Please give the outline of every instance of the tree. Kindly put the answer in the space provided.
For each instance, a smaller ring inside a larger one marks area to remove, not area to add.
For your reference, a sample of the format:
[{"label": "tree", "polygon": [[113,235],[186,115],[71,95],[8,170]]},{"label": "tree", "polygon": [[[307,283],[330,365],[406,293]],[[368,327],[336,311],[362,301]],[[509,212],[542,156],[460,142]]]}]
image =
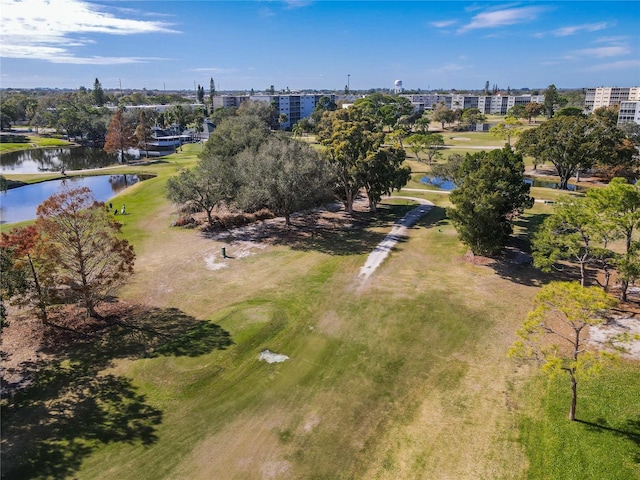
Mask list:
[{"label": "tree", "polygon": [[432,120],[440,123],[443,130],[445,129],[445,123],[449,124],[455,121],[455,113],[449,108],[442,104],[437,107],[433,113],[431,117]]},{"label": "tree", "polygon": [[573,106],[566,106],[559,109],[555,112],[554,117],[567,116],[586,117],[582,108],[577,107]]},{"label": "tree", "polygon": [[260,116],[248,115],[229,117],[222,121],[211,134],[206,144],[202,153],[203,157],[212,156],[219,156],[223,158],[230,158],[248,148],[255,152],[270,134],[268,125]]},{"label": "tree", "polygon": [[411,151],[416,154],[416,158],[420,161],[419,152],[426,150],[427,153],[426,164],[431,165],[434,159],[440,155],[439,149],[444,145],[444,139],[442,135],[433,133],[429,133],[425,134],[416,134],[412,135],[406,139],[406,143],[408,144]]},{"label": "tree", "polygon": [[471,125],[474,130],[477,123],[482,123],[486,120],[486,116],[477,108],[469,108],[463,110],[461,118],[465,123]]},{"label": "tree", "polygon": [[339,185],[343,192],[345,209],[349,214],[353,214],[353,203],[359,191],[363,186],[362,180],[367,158],[378,150],[382,144],[384,137],[383,133],[373,131],[373,122],[359,110],[348,109],[325,113],[318,128],[318,138],[325,149],[325,153],[331,164],[335,167]]},{"label": "tree", "polygon": [[546,218],[533,237],[532,245],[534,266],[548,273],[559,260],[568,260],[575,261],[580,266],[580,284],[585,287],[585,268],[587,264],[595,262],[597,258],[595,247],[597,242],[606,237],[598,221],[592,202],[583,197],[574,197],[565,196],[558,198],[553,215]]},{"label": "tree", "polygon": [[522,131],[521,129],[522,123],[518,121],[516,117],[507,116],[504,122],[501,122],[488,130],[494,136],[501,139],[506,140],[509,146],[511,146],[511,137],[519,135]]},{"label": "tree", "polygon": [[197,87],[197,99],[199,103],[204,103],[205,92],[204,87],[198,84]]},{"label": "tree", "polygon": [[49,323],[47,310],[53,300],[55,289],[55,281],[54,277],[55,263],[51,260],[52,256],[45,253],[49,245],[42,241],[39,230],[33,225],[20,228],[14,228],[7,233],[3,233],[0,242],[0,248],[3,268],[0,278],[2,295],[2,299],[8,299],[15,305],[33,308],[44,325]]},{"label": "tree", "polygon": [[579,169],[590,168],[594,163],[603,164],[614,163],[620,161],[620,153],[617,149],[620,145],[624,135],[619,129],[609,126],[593,116],[586,118],[567,116],[550,118],[538,127],[529,131],[522,135],[516,145],[517,149],[524,154],[528,154],[544,162],[549,162],[553,164],[560,179],[560,189],[567,189],[568,181]]},{"label": "tree", "polygon": [[7,99],[3,98],[0,101],[0,130],[10,129],[13,123],[15,123],[18,119],[18,112],[14,103]]},{"label": "tree", "polygon": [[517,104],[507,110],[507,117],[512,117],[516,119],[522,118],[526,118],[527,114],[525,106],[521,104]]},{"label": "tree", "polygon": [[145,157],[148,157],[148,142],[152,139],[153,133],[145,111],[141,109],[139,116],[139,122],[137,126],[135,131],[135,135],[138,141],[138,145],[144,149],[145,153]]},{"label": "tree", "polygon": [[225,203],[229,203],[236,198],[239,185],[235,158],[226,158],[210,153],[203,156],[193,169],[181,170],[177,176],[171,178],[167,181],[166,194],[168,199],[178,205],[190,204],[205,212],[209,225],[213,224],[213,218],[212,213],[215,208]]},{"label": "tree", "polygon": [[365,159],[365,164],[362,169],[362,183],[366,191],[368,197],[370,211],[377,212],[377,204],[381,199],[382,195],[389,195],[394,189],[398,191],[407,184],[410,178],[411,171],[410,167],[402,167],[402,163],[405,159],[405,153],[403,149],[398,149],[394,147],[386,147],[380,149]]},{"label": "tree", "polygon": [[96,106],[101,107],[105,104],[105,95],[100,82],[96,77],[94,84],[93,93],[92,91],[93,97],[93,101]]},{"label": "tree", "polygon": [[541,363],[542,371],[553,378],[564,371],[568,374],[571,386],[571,401],[568,419],[575,422],[576,416],[578,381],[599,371],[607,361],[613,358],[614,354],[596,350],[586,341],[589,328],[606,322],[606,311],[616,306],[616,301],[596,287],[584,287],[576,283],[560,282],[551,282],[543,287],[535,298],[535,309],[531,311],[522,327],[517,333],[518,339],[509,351],[510,356],[522,359],[534,359]]},{"label": "tree", "polygon": [[291,225],[291,213],[318,206],[332,195],[334,180],[329,164],[314,150],[308,144],[287,137],[275,136],[262,145],[256,154],[247,150],[238,156],[238,170],[242,172],[242,177],[239,198],[239,206],[244,210],[254,211],[265,207],[271,210],[274,214],[285,217],[286,225]]},{"label": "tree", "polygon": [[598,215],[593,222],[601,225],[608,230],[611,239],[622,239],[624,243],[624,252],[618,263],[618,270],[621,286],[621,300],[626,301],[629,282],[639,276],[640,269],[638,255],[638,246],[634,241],[634,235],[640,223],[640,191],[636,185],[629,184],[624,178],[613,178],[607,187],[599,189],[594,189],[587,192],[587,199],[591,202],[593,211]]},{"label": "tree", "polygon": [[618,121],[620,105],[611,105],[606,107],[601,107],[594,110],[592,113],[607,123],[611,126],[616,126]]},{"label": "tree", "polygon": [[532,123],[532,118],[535,122],[535,118],[541,114],[544,110],[544,105],[536,102],[530,102],[525,105],[525,111],[527,119],[529,124]]},{"label": "tree", "polygon": [[513,229],[513,223],[518,214],[533,206],[533,198],[529,196],[529,185],[524,183],[524,166],[521,155],[514,153],[508,146],[500,150],[486,151],[466,155],[464,161],[456,175],[457,188],[450,193],[450,200],[455,208],[447,208],[447,214],[454,225],[462,242],[469,246],[473,254],[490,255],[498,253],[505,245]]},{"label": "tree", "polygon": [[108,126],[106,139],[104,149],[107,153],[112,153],[119,152],[121,162],[126,160],[125,152],[128,148],[133,147],[136,143],[136,141],[133,129],[129,123],[124,118],[124,109],[118,109],[112,118]]},{"label": "tree", "polygon": [[401,117],[411,114],[412,108],[410,101],[404,97],[385,95],[381,93],[374,93],[363,98],[357,99],[354,103],[353,108],[360,110],[360,113],[370,119],[375,129],[381,131],[386,127],[393,127]]},{"label": "tree", "polygon": [[548,118],[552,118],[554,115],[556,107],[557,108],[565,106],[568,102],[566,98],[562,97],[557,90],[556,86],[554,84],[550,84],[544,92],[544,107]]},{"label": "tree", "polygon": [[430,114],[429,112],[425,110],[422,114],[415,122],[416,130],[421,133],[428,133],[429,129],[430,121]]},{"label": "tree", "polygon": [[285,126],[288,121],[288,117],[285,113],[281,113],[278,117],[278,121],[280,128],[280,130],[284,130],[285,128]]},{"label": "tree", "polygon": [[119,238],[120,225],[107,210],[103,203],[95,201],[90,189],[86,187],[73,189],[68,187],[50,197],[38,206],[36,225],[48,247],[47,252],[49,261],[55,261],[57,274],[60,282],[66,288],[62,291],[70,300],[82,302],[89,316],[98,317],[95,307],[105,300],[132,274],[135,257],[133,248],[127,240]]},{"label": "tree", "polygon": [[214,108],[214,98],[216,94],[216,88],[215,83],[213,78],[210,78],[209,91],[209,98],[211,109],[212,112]]}]

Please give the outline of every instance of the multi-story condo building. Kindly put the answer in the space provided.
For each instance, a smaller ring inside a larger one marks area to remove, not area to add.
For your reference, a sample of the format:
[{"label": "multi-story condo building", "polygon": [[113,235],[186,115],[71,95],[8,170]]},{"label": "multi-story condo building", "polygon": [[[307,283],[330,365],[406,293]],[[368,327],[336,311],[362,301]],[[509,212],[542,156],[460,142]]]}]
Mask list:
[{"label": "multi-story condo building", "polygon": [[586,88],[585,102],[586,110],[590,112],[601,107],[607,107],[613,105],[619,105],[625,101],[636,101],[640,100],[640,87],[604,87]]},{"label": "multi-story condo building", "polygon": [[640,100],[633,101],[624,101],[620,102],[620,108],[618,118],[618,125],[626,123],[633,123],[640,124]]},{"label": "multi-story condo building", "polygon": [[282,114],[286,115],[286,121],[281,124],[279,122],[271,126],[274,128],[289,128],[301,119],[309,117],[314,110],[321,97],[325,97],[329,98],[331,102],[335,102],[336,96],[332,94],[330,95],[306,94],[276,94],[272,95],[268,94],[244,95],[239,96],[235,95],[223,95],[214,97],[213,104],[213,108],[228,107],[238,107],[242,102],[250,100],[263,102],[273,104],[276,109],[276,119]]},{"label": "multi-story condo building", "polygon": [[544,95],[529,95],[509,96],[496,95],[488,96],[453,94],[408,95],[402,95],[410,100],[415,110],[429,110],[434,109],[437,105],[442,104],[451,109],[456,110],[472,108],[477,108],[484,114],[499,114],[504,115],[512,107],[516,105],[525,105],[532,102],[539,103],[544,103]]},{"label": "multi-story condo building", "polygon": [[236,108],[240,106],[242,102],[249,100],[249,95],[236,96],[238,95],[218,95],[213,97],[212,105],[214,109],[221,108]]}]

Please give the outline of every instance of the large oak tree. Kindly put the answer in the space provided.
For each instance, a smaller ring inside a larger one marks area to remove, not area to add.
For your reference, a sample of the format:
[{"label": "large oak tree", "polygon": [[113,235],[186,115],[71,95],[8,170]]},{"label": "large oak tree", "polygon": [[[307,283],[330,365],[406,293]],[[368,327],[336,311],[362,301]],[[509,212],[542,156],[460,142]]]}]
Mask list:
[{"label": "large oak tree", "polygon": [[621,162],[621,155],[629,155],[626,150],[622,151],[619,148],[625,135],[619,129],[604,122],[595,116],[586,118],[570,116],[553,117],[536,128],[522,133],[515,147],[522,153],[535,157],[537,162],[548,162],[554,165],[560,180],[560,189],[567,189],[569,179],[581,169],[589,168],[596,164],[616,164]]}]

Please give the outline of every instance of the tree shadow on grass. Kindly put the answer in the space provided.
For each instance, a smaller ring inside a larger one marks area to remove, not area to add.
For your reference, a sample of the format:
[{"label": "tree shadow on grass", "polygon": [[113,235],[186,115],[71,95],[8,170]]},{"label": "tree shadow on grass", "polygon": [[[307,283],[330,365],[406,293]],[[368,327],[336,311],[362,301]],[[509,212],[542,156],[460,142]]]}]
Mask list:
[{"label": "tree shadow on grass", "polygon": [[606,434],[607,433],[634,442],[639,449],[635,458],[635,462],[640,464],[640,417],[636,419],[628,419],[624,428],[615,428],[609,425],[606,419],[602,418],[599,418],[592,422],[580,419],[576,419],[576,422],[583,424],[588,431]]},{"label": "tree shadow on grass", "polygon": [[112,358],[127,356],[143,356],[147,357],[168,356],[199,356],[215,350],[222,350],[233,344],[230,334],[219,326],[210,322],[198,320],[175,308],[153,308],[148,310],[130,312],[123,318],[112,320],[114,327],[105,341],[105,346]]},{"label": "tree shadow on grass", "polygon": [[358,255],[370,252],[386,237],[387,233],[370,230],[377,228],[390,228],[409,211],[416,207],[416,205],[380,205],[375,213],[371,212],[356,212],[350,217],[331,219],[327,220],[316,214],[308,214],[298,228],[300,235],[293,241],[284,237],[282,243],[287,243],[293,250],[317,251],[333,255]]},{"label": "tree shadow on grass", "polygon": [[177,309],[148,309],[133,307],[122,312],[117,318],[107,317],[108,327],[97,331],[95,335],[75,334],[69,332],[51,331],[41,348],[52,356],[47,360],[25,362],[22,366],[26,379],[21,385],[27,385],[2,401],[2,478],[65,478],[77,471],[85,457],[106,444],[117,442],[150,445],[157,441],[156,428],[162,421],[162,411],[148,403],[146,397],[139,393],[129,378],[105,372],[115,358],[137,358],[167,355],[178,356],[197,356],[232,345],[229,333],[213,323],[198,320]]}]

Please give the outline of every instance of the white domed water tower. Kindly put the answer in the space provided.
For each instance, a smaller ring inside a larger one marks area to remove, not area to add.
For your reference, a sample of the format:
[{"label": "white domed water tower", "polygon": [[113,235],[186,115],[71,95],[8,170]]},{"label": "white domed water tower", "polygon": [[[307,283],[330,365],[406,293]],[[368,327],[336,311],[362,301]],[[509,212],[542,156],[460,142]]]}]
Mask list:
[{"label": "white domed water tower", "polygon": [[397,93],[402,93],[403,89],[402,82],[402,80],[395,80],[394,85],[394,93],[399,94]]}]

